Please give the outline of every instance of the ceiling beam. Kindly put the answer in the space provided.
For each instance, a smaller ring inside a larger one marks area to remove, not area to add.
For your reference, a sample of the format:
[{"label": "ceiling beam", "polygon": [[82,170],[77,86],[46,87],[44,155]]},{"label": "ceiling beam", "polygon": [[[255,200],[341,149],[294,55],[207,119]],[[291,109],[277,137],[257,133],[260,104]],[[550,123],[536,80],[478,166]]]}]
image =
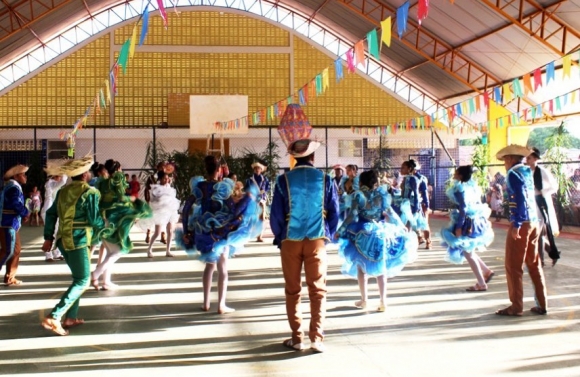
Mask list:
[{"label": "ceiling beam", "polygon": [[[482,93],[489,88],[503,83],[500,79],[465,55],[461,51],[457,51],[449,44],[428,31],[414,20],[409,18],[407,24],[407,31],[398,41],[425,58],[428,62],[435,65],[476,93]],[[360,15],[380,28],[380,21],[396,14],[396,9],[376,0],[335,0],[355,13]],[[533,106],[538,105],[534,101],[524,96],[524,101]],[[392,22],[393,28],[397,27],[396,22]]]},{"label": "ceiling beam", "polygon": [[[0,43],[11,37],[20,31],[26,28],[30,29],[31,25],[37,21],[43,18],[52,12],[76,0],[66,0],[56,5],[53,0],[51,3],[52,8],[48,8],[44,3],[34,0],[23,0],[16,3],[11,8],[7,5],[5,0],[1,0],[7,8],[6,10],[0,10],[0,18],[7,13],[11,13],[11,24],[9,29],[5,28],[0,28]],[[33,16],[28,19],[22,16],[17,10],[22,9],[27,6],[29,9],[28,13],[29,13]],[[42,6],[42,9],[35,12],[33,12],[34,8],[34,4],[38,4]],[[12,22],[13,16],[20,22],[17,26]],[[33,33],[36,38],[36,33]]]},{"label": "ceiling beam", "polygon": [[[561,57],[574,50],[565,48],[571,42],[574,47],[580,44],[580,32],[568,25],[554,14],[558,9],[566,0],[557,0],[545,7],[544,7],[532,0],[507,1],[503,0],[482,0],[480,1],[507,19],[514,25],[525,31],[525,32]],[[534,9],[531,11],[526,11],[530,7]]]},{"label": "ceiling beam", "polygon": [[[480,66],[445,42],[418,25],[416,21],[408,19],[407,31],[399,41],[401,43],[418,53],[430,62],[442,69],[457,80],[472,90],[479,93],[491,86],[496,85],[502,81]],[[374,0],[336,0],[352,11],[362,16],[377,26],[380,26],[380,21],[396,13],[396,9]],[[396,22],[392,22],[395,28]]]}]

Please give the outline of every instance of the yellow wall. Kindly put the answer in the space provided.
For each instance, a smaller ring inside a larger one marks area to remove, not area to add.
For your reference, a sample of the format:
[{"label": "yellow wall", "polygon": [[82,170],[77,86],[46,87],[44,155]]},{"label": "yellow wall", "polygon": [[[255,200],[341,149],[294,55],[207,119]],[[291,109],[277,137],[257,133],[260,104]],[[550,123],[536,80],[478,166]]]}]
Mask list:
[{"label": "yellow wall", "polygon": [[[381,125],[416,117],[417,113],[362,77],[345,72],[346,79],[336,85],[332,59],[299,38],[293,37],[293,53],[199,53],[177,52],[140,52],[138,47],[134,58],[130,60],[126,75],[119,74],[118,95],[115,99],[115,126],[156,125],[168,118],[168,95],[172,93],[207,94],[244,94],[249,96],[249,113],[254,112],[285,98],[291,94],[291,63],[294,64],[294,90],[304,85],[323,69],[329,67],[331,88],[319,97],[311,97],[304,110],[313,125]],[[110,35],[105,35],[29,80],[0,98],[0,127],[25,125],[70,127],[84,113],[107,78],[110,67]],[[180,46],[227,46],[268,48],[273,47],[289,47],[291,35],[285,30],[266,22],[237,14],[198,11],[182,13],[178,16],[169,11],[169,27],[165,30],[160,17],[152,17],[146,41],[147,46],[175,45]],[[130,35],[133,27],[129,25],[113,31],[115,45],[120,46]],[[110,125],[109,110],[89,119],[88,125]],[[280,119],[269,121],[270,125],[276,125]]]},{"label": "yellow wall", "polygon": [[[531,131],[531,127],[519,127],[518,125],[510,126],[505,125],[502,127],[495,127],[495,120],[505,116],[511,115],[511,112],[502,106],[498,105],[494,102],[490,100],[488,114],[488,118],[491,123],[488,133],[488,141],[490,149],[491,164],[499,164],[503,163],[495,158],[497,152],[509,144],[513,144],[526,145]],[[492,174],[499,170],[504,172],[504,168],[499,167],[492,169]]]}]

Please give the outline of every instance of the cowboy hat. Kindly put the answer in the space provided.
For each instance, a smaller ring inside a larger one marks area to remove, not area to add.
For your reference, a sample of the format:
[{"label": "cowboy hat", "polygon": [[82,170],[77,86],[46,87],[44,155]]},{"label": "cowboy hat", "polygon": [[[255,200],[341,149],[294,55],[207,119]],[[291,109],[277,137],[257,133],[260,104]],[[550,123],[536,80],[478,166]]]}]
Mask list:
[{"label": "cowboy hat", "polygon": [[320,146],[321,144],[320,142],[309,139],[300,139],[295,141],[288,145],[288,154],[289,154],[296,158],[299,158],[308,156],[315,152]]},{"label": "cowboy hat", "polygon": [[262,170],[262,172],[265,172],[267,170],[267,166],[262,164],[263,163],[258,162],[254,162],[251,166],[252,170],[253,169],[256,167],[260,167]]},{"label": "cowboy hat", "polygon": [[87,156],[80,159],[70,160],[66,161],[60,168],[60,175],[66,175],[72,177],[78,176],[90,170],[90,169],[93,164],[93,156]]},{"label": "cowboy hat", "polygon": [[18,165],[11,167],[4,175],[4,179],[9,179],[13,177],[18,174],[25,173],[29,170],[29,167],[19,164]]},{"label": "cowboy hat", "polygon": [[531,155],[538,159],[541,159],[541,154],[539,149],[535,147],[533,147],[531,151],[531,152],[530,156]]},{"label": "cowboy hat", "polygon": [[340,164],[336,164],[331,168],[334,170],[339,169],[343,171],[344,173],[346,170],[344,166]]},{"label": "cowboy hat", "polygon": [[496,157],[499,160],[503,161],[505,157],[510,155],[526,157],[530,155],[532,152],[527,148],[523,146],[519,145],[512,144],[512,145],[507,146],[497,152]]}]

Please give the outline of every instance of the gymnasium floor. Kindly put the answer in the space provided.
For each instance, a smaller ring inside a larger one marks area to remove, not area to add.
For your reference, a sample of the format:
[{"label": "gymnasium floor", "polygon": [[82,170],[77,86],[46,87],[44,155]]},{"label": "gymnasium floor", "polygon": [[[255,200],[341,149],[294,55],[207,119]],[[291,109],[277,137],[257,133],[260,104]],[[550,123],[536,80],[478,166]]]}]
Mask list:
[{"label": "gymnasium floor", "polygon": [[[24,249],[19,276],[26,283],[18,287],[0,287],[0,375],[112,376],[405,376],[580,376],[579,312],[580,308],[580,260],[578,235],[564,235],[557,240],[563,257],[555,268],[546,268],[550,306],[548,316],[539,317],[528,312],[518,318],[495,316],[494,311],[509,305],[503,265],[505,226],[495,226],[496,238],[491,248],[481,256],[497,272],[487,292],[469,293],[464,289],[476,282],[467,265],[457,266],[443,262],[444,250],[437,245],[433,251],[420,250],[420,258],[388,283],[388,305],[386,313],[373,312],[378,303],[376,284],[371,280],[370,291],[373,295],[368,312],[357,309],[351,304],[359,298],[356,282],[342,276],[336,248],[329,250],[328,305],[326,328],[328,353],[294,352],[281,347],[281,342],[290,335],[284,310],[283,284],[278,251],[272,245],[251,243],[243,253],[230,261],[229,305],[238,310],[233,314],[217,315],[214,306],[209,313],[200,311],[202,264],[178,250],[175,258],[166,258],[159,242],[154,260],[147,259],[142,233],[135,231],[136,249],[117,263],[114,279],[122,288],[117,291],[98,292],[89,289],[82,298],[80,314],[87,322],[64,337],[51,336],[38,325],[69,284],[70,274],[64,262],[46,263],[41,252],[42,228],[26,227],[21,232]],[[524,277],[527,309],[533,306],[531,281]],[[446,221],[435,218],[431,226],[438,230]]]}]

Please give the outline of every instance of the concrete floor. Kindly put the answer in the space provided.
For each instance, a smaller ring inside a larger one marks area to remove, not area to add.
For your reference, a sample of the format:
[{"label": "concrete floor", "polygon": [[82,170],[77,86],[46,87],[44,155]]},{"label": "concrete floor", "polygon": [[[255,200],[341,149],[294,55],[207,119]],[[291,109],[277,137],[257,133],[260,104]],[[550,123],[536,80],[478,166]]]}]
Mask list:
[{"label": "concrete floor", "polygon": [[[359,298],[356,282],[342,276],[336,250],[330,247],[329,288],[326,328],[328,353],[321,354],[287,351],[280,343],[290,334],[285,315],[282,279],[278,252],[272,245],[251,243],[242,254],[230,261],[229,305],[238,310],[228,315],[200,312],[202,264],[177,250],[175,258],[165,258],[160,243],[154,260],[146,259],[142,233],[135,231],[136,249],[117,263],[114,278],[123,288],[114,292],[87,291],[82,299],[80,314],[88,323],[72,330],[68,337],[51,336],[38,325],[69,284],[70,276],[65,262],[45,263],[41,251],[41,228],[26,227],[21,231],[24,248],[19,276],[25,283],[21,287],[0,287],[0,374],[79,376],[125,375],[130,376],[331,376],[540,376],[580,376],[579,310],[580,306],[578,236],[561,236],[558,241],[563,257],[555,268],[546,268],[550,308],[548,316],[540,317],[527,312],[520,318],[497,317],[493,312],[508,305],[503,259],[505,226],[496,228],[496,241],[482,257],[497,272],[487,292],[467,293],[464,289],[476,282],[467,265],[457,266],[443,262],[444,250],[437,246],[431,251],[421,251],[419,259],[388,283],[388,307],[386,313],[357,310],[351,304]],[[526,308],[533,306],[531,281],[525,276]],[[377,303],[376,284],[371,280],[370,288],[375,297],[370,306],[373,310]],[[440,229],[444,220],[432,220],[433,229]]]}]

